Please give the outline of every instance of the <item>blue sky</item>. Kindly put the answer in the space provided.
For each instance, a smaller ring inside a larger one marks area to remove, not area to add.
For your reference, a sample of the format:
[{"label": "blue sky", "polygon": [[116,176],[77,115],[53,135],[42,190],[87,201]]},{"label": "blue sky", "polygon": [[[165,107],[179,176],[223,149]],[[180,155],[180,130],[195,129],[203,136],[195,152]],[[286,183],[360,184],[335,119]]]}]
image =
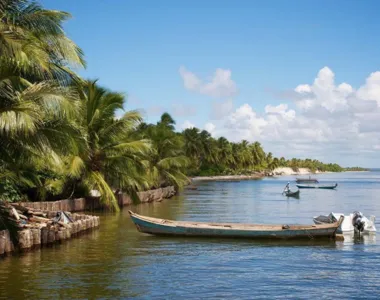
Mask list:
[{"label": "blue sky", "polygon": [[[318,158],[330,161],[338,160],[341,164],[351,164],[353,157],[361,165],[375,165],[380,147],[379,129],[363,130],[363,122],[369,118],[352,111],[351,98],[375,103],[377,89],[365,85],[372,72],[380,70],[380,42],[378,38],[380,23],[378,16],[380,1],[265,1],[125,1],[121,0],[107,1],[70,0],[60,1],[45,0],[41,3],[47,8],[63,10],[71,13],[73,18],[64,25],[69,36],[84,50],[88,67],[79,73],[85,77],[100,79],[100,83],[111,89],[128,93],[129,97],[128,109],[140,108],[145,110],[148,121],[155,122],[163,110],[168,110],[175,117],[179,130],[185,121],[202,129],[207,123],[213,123],[215,136],[224,135],[232,139],[246,138],[250,140],[259,140],[276,155],[308,156],[311,152]],[[318,75],[334,76],[334,87],[328,92],[320,92],[319,86],[294,94],[295,88],[303,83],[312,86]],[[335,91],[343,81],[352,87],[348,97],[345,93],[346,110],[325,104],[323,99],[330,97],[332,102],[338,103],[343,96]],[[217,86],[205,86],[214,78],[217,68],[230,73],[220,73],[228,78]],[[343,114],[342,125],[327,120],[322,124],[323,117],[317,114],[320,109],[328,109],[329,119],[339,119]],[[330,140],[343,135],[348,136],[326,154],[326,146],[331,147]],[[194,75],[199,82],[186,88],[185,79]],[[370,143],[366,149],[358,148],[350,152],[347,147]],[[295,126],[306,128],[308,117],[312,126],[303,132],[295,131]],[[284,142],[284,138],[300,146],[290,150]],[[222,114],[214,113],[227,102],[226,109]],[[326,66],[333,74],[328,73],[318,74]],[[323,128],[319,135],[312,135],[311,131]],[[303,105],[314,98],[316,105]],[[306,147],[314,142],[316,151]],[[346,128],[348,123],[357,124],[352,128]],[[182,66],[186,72],[181,75],[179,71]],[[268,104],[279,109],[265,108]],[[211,91],[222,88],[223,92]],[[287,128],[285,134],[280,129]]]}]

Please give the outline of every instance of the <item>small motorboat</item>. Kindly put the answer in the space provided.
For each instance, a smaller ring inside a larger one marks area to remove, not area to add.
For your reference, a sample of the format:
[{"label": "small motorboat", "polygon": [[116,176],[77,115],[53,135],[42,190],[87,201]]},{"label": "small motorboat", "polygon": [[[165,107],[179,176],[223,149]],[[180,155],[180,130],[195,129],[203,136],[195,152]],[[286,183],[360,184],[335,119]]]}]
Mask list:
[{"label": "small motorboat", "polygon": [[136,227],[141,232],[155,235],[178,236],[205,237],[226,238],[272,239],[301,239],[324,238],[335,238],[337,229],[343,221],[343,215],[336,223],[331,223],[311,225],[280,225],[258,224],[223,223],[184,221],[177,221],[148,217],[136,214],[129,210],[130,216]]},{"label": "small motorboat", "polygon": [[340,213],[331,213],[328,215],[322,215],[313,218],[314,224],[329,224],[334,223],[338,220],[343,216],[345,217],[340,227],[338,228],[337,233],[348,233],[369,234],[376,233],[375,220],[375,216],[370,216],[370,219],[366,218],[361,212],[356,211],[345,216]]},{"label": "small motorboat", "polygon": [[296,178],[296,182],[299,183],[319,183],[319,181],[315,178],[311,178],[309,175],[309,178]]},{"label": "small motorboat", "polygon": [[296,184],[297,187],[301,189],[307,189],[305,188],[312,189],[334,189],[339,185],[336,183],[333,185],[327,185],[311,184]]}]

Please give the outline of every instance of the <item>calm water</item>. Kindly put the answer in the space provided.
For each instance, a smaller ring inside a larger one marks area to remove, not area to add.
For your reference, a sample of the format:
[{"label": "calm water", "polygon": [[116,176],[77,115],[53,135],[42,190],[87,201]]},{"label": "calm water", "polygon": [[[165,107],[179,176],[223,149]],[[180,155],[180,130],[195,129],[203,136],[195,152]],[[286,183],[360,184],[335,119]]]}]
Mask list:
[{"label": "calm water", "polygon": [[[277,298],[320,298],[324,299],[339,298],[379,298],[380,284],[380,237],[368,238],[338,242],[329,241],[321,242],[312,241],[298,242],[263,242],[182,238],[161,238],[141,234],[136,231],[125,209],[120,215],[106,214],[101,215],[101,228],[84,236],[50,248],[0,260],[0,299],[105,299],[109,298],[174,299],[228,298],[232,299]],[[132,207],[132,210],[142,214],[179,220],[234,222],[312,223],[312,216],[333,212],[349,213],[358,209],[368,216],[372,214],[380,218],[380,171],[357,173],[327,174],[317,176],[324,182],[339,182],[338,190],[302,190],[299,200],[286,198],[280,194],[287,181],[295,177],[285,177],[255,181],[199,183],[197,191],[185,191],[181,196],[157,203]],[[375,223],[380,231],[380,222]]]}]

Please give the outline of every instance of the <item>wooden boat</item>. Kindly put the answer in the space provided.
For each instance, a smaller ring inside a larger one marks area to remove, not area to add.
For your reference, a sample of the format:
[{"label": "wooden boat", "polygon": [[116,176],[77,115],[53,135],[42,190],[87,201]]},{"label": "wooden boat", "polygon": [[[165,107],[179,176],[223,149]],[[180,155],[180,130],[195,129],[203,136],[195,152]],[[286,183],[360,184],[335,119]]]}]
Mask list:
[{"label": "wooden boat", "polygon": [[293,191],[288,190],[290,191],[285,191],[284,194],[288,197],[299,197],[300,191],[301,190]]},{"label": "wooden boat", "polygon": [[312,189],[310,188],[317,189],[334,189],[338,186],[337,182],[335,185],[325,185],[309,184],[305,184],[307,185],[301,184],[296,184],[297,187],[301,189],[301,188],[303,189],[307,188]]},{"label": "wooden boat", "polygon": [[299,183],[319,183],[319,181],[315,178],[311,178],[309,175],[309,178],[296,178],[296,182]]},{"label": "wooden boat", "polygon": [[156,235],[179,236],[205,237],[228,238],[272,239],[300,239],[323,238],[331,238],[335,237],[337,229],[343,221],[344,217],[340,217],[339,221],[331,224],[311,225],[278,225],[256,224],[226,223],[212,223],[202,222],[180,221],[174,221],[143,216],[129,211],[132,220],[140,232]]}]

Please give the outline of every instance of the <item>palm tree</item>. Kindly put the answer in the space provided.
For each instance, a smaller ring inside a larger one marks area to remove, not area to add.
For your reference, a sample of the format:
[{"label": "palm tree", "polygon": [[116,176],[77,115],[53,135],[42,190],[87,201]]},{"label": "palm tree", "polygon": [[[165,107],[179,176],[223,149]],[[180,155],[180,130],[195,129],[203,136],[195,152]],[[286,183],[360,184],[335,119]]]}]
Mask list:
[{"label": "palm tree", "polygon": [[272,171],[277,168],[279,167],[279,160],[278,158],[274,158],[268,165],[268,169],[271,171]]},{"label": "palm tree", "polygon": [[156,124],[158,125],[152,125],[140,130],[140,135],[144,138],[149,139],[152,143],[152,151],[147,158],[148,164],[148,176],[150,185],[149,188],[158,188],[163,186],[172,185],[180,188],[189,181],[185,173],[185,169],[189,164],[189,159],[184,154],[182,137],[174,132],[167,122],[161,122],[165,118],[161,118],[161,121]]},{"label": "palm tree", "polygon": [[174,126],[176,123],[175,121],[169,113],[164,113],[161,115],[160,122],[159,120],[158,125],[162,125],[167,127],[169,130],[174,131]]},{"label": "palm tree", "polygon": [[119,190],[127,192],[132,196],[136,198],[136,191],[148,186],[143,159],[149,152],[151,148],[149,141],[141,139],[134,139],[133,132],[141,121],[141,115],[135,111],[128,111],[120,118],[115,118],[115,112],[123,109],[125,100],[123,94],[111,92],[98,86],[95,81],[87,81],[81,88],[81,113],[83,117],[78,119],[78,123],[83,131],[83,135],[86,139],[87,149],[71,156],[68,163],[68,176],[75,179],[78,186],[83,186],[90,190],[97,190],[100,194],[101,200],[108,208],[118,209],[114,191]]},{"label": "palm tree", "polygon": [[78,80],[78,78],[74,72],[70,70],[70,67],[77,66],[81,67],[85,65],[82,50],[65,35],[61,24],[71,16],[68,13],[60,11],[43,9],[39,4],[26,0],[0,0],[0,64],[2,68],[0,79],[2,80],[7,79],[16,82],[20,82],[20,78],[30,82],[41,81],[49,79],[54,79],[66,84],[73,79]]},{"label": "palm tree", "polygon": [[78,131],[71,120],[76,113],[76,105],[77,95],[71,88],[61,86],[78,77],[70,70],[70,66],[84,66],[82,51],[70,40],[66,37],[62,29],[62,22],[69,17],[67,13],[49,10],[45,10],[36,3],[24,0],[0,0],[0,151],[0,167],[1,179],[15,183],[19,186],[40,187],[44,185],[38,172],[59,168],[62,162],[60,155],[69,152],[78,136]]},{"label": "palm tree", "polygon": [[199,167],[199,161],[202,154],[204,152],[202,142],[199,133],[199,129],[195,128],[189,128],[184,130],[182,134],[183,134],[184,142],[184,147],[186,156],[190,158],[197,167]]},{"label": "palm tree", "polygon": [[232,146],[231,145],[227,139],[223,137],[221,137],[217,140],[218,150],[219,148],[218,154],[218,158],[221,164],[225,165],[223,166],[228,166],[233,160]]},{"label": "palm tree", "polygon": [[265,153],[259,142],[255,142],[250,146],[253,158],[253,162],[255,166],[260,167],[264,161],[266,157]]},{"label": "palm tree", "polygon": [[211,135],[208,131],[204,130],[202,130],[199,135],[200,141],[202,145],[201,162],[202,163],[217,163],[218,159],[217,154],[216,142],[215,141],[211,136]]}]

